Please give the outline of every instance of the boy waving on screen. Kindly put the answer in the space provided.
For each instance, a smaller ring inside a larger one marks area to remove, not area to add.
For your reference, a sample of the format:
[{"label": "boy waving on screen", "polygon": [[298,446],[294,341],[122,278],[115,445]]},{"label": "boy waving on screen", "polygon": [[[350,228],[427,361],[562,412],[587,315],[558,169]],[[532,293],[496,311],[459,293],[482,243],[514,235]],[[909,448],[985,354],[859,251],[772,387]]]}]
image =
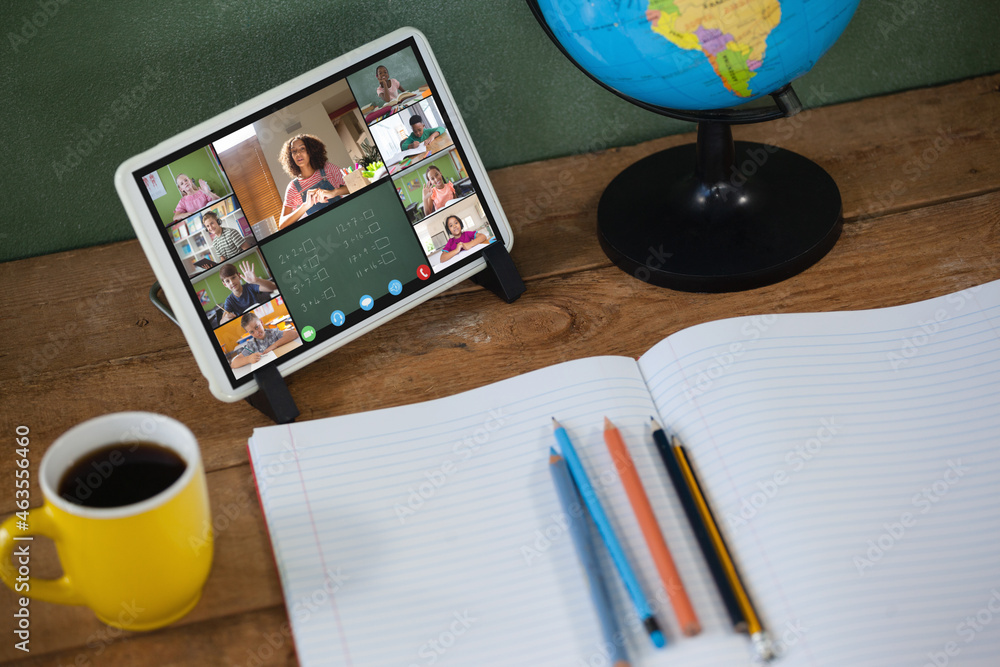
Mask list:
[{"label": "boy waving on screen", "polygon": [[250,261],[242,261],[239,272],[232,264],[224,264],[219,272],[219,276],[224,285],[232,292],[226,299],[222,306],[223,310],[221,322],[229,321],[251,308],[270,300],[270,292],[276,290],[276,284],[272,281],[257,277]]}]

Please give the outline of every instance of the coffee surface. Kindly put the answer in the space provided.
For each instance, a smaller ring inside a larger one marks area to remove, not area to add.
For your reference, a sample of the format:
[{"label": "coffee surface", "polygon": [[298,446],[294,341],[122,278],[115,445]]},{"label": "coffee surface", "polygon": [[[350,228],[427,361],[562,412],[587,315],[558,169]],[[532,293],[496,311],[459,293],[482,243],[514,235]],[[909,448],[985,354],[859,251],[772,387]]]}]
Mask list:
[{"label": "coffee surface", "polygon": [[184,473],[187,464],[176,452],[158,444],[149,442],[129,442],[109,445],[92,451],[72,464],[63,474],[58,486],[58,495],[68,501],[82,506],[106,508],[124,506],[140,502],[155,495],[168,488]]}]

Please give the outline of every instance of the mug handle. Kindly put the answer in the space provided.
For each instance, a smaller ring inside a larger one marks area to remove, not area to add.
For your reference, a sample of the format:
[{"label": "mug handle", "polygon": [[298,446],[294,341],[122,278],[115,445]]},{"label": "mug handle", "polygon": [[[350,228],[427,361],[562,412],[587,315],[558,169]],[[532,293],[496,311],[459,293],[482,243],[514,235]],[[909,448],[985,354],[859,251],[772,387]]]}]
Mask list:
[{"label": "mug handle", "polygon": [[73,587],[69,578],[65,573],[59,579],[43,579],[19,574],[19,568],[11,561],[12,554],[16,556],[15,549],[21,545],[33,545],[31,541],[20,541],[13,538],[26,536],[41,535],[58,542],[60,538],[59,532],[48,504],[28,510],[26,529],[18,529],[17,524],[20,520],[16,514],[9,517],[0,525],[0,580],[16,593],[32,598],[57,603],[71,605],[84,605],[84,601]]}]

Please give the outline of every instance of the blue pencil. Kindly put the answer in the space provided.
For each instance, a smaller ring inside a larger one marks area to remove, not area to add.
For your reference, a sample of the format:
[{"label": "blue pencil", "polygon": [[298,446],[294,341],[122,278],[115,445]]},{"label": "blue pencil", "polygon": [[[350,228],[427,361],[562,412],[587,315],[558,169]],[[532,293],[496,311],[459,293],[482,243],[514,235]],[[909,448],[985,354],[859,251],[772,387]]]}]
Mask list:
[{"label": "blue pencil", "polygon": [[550,448],[550,469],[564,513],[568,516],[569,529],[577,552],[587,574],[591,596],[597,611],[606,644],[610,646],[610,664],[614,667],[629,667],[628,656],[624,647],[624,637],[614,614],[606,584],[598,563],[590,529],[587,523],[584,505],[577,488],[574,484],[565,461],[555,450]]},{"label": "blue pencil", "polygon": [[618,572],[641,619],[655,646],[659,648],[665,646],[666,640],[646,599],[637,578],[627,560],[623,549],[598,499],[565,429],[553,418],[553,425],[556,438],[573,479],[583,498],[585,504],[597,527],[601,537],[607,547]]}]

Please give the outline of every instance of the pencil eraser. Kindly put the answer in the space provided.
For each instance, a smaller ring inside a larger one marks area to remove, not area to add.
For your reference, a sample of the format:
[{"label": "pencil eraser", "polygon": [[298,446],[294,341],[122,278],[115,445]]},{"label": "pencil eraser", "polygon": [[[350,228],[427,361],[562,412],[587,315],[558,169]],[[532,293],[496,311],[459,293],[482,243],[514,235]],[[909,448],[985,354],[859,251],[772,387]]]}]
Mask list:
[{"label": "pencil eraser", "polygon": [[665,647],[666,643],[665,637],[659,629],[649,634],[654,644],[657,648],[661,648]]}]

